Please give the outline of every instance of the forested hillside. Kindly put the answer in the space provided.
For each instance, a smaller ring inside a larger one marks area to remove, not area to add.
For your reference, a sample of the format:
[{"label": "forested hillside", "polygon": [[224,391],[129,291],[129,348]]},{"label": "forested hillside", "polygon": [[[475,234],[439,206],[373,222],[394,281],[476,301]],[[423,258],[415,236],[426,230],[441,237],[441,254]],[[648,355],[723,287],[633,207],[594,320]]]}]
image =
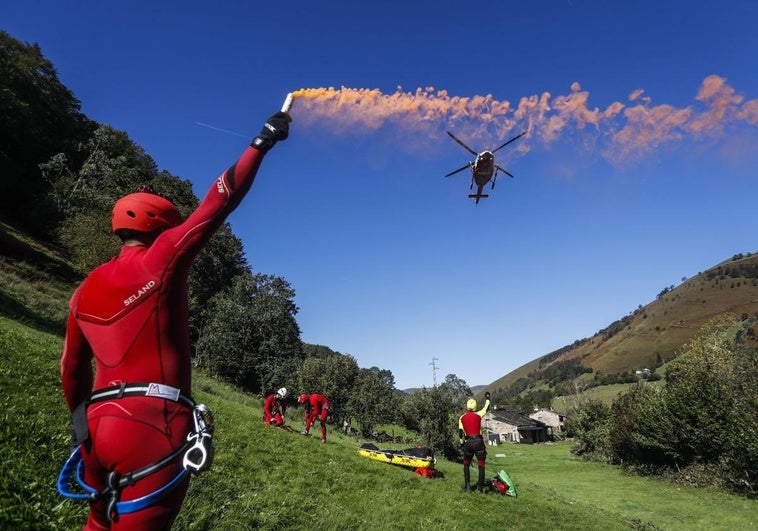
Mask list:
[{"label": "forested hillside", "polygon": [[690,278],[683,278],[681,285],[664,287],[653,302],[640,306],[596,333],[543,356],[496,380],[489,387],[500,401],[511,401],[518,396],[528,398],[522,404],[525,410],[531,409],[530,405],[548,406],[554,396],[575,394],[578,381],[582,389],[619,383],[633,383],[640,379],[639,370],[648,380],[659,379],[663,375],[657,369],[678,356],[683,345],[692,339],[700,328],[710,320],[724,313],[732,314],[742,322],[741,338],[748,346],[756,346],[756,324],[758,320],[758,253],[740,253]]}]

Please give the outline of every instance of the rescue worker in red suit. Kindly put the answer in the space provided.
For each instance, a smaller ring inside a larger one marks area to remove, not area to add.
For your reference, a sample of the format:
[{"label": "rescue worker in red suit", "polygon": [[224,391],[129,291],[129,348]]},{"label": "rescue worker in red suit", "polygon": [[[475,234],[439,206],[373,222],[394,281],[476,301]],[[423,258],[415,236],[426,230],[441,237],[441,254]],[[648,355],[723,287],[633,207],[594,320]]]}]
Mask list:
[{"label": "rescue worker in red suit", "polygon": [[282,427],[284,425],[284,421],[287,405],[285,400],[288,394],[287,388],[282,387],[275,393],[273,393],[266,398],[263,408],[264,423],[278,427]]},{"label": "rescue worker in red suit", "polygon": [[305,428],[302,434],[307,436],[311,427],[317,419],[320,421],[321,433],[321,442],[326,443],[326,421],[330,410],[330,406],[326,397],[318,393],[311,394],[304,394],[300,395],[298,402],[305,405],[305,411],[304,415],[305,423]]},{"label": "rescue worker in red suit", "polygon": [[[187,287],[190,268],[196,256],[250,189],[265,154],[279,141],[287,138],[291,119],[287,113],[279,112],[272,116],[237,161],[216,180],[196,210],[183,221],[178,209],[168,200],[147,190],[128,195],[116,201],[112,216],[112,230],[123,242],[119,255],[93,271],[74,292],[71,300],[61,364],[62,386],[68,408],[72,411],[87,412],[79,417],[85,428],[85,438],[80,447],[85,470],[83,479],[87,485],[100,490],[111,470],[123,475],[158,462],[182,446],[193,428],[191,392],[191,371]],[[169,529],[180,510],[189,482],[187,477],[163,499],[149,507],[122,515],[109,513],[105,501],[89,501],[90,511],[84,530],[127,529]],[[135,500],[158,490],[183,471],[180,457],[163,468],[123,488],[119,500]],[[136,383],[146,384],[153,392],[135,396]],[[116,389],[123,392],[112,397],[102,389]],[[109,395],[106,400],[94,400],[96,395]]]},{"label": "rescue worker in red suit", "polygon": [[476,399],[470,398],[467,402],[467,411],[459,418],[459,434],[463,448],[464,484],[463,489],[469,492],[473,490],[470,483],[470,463],[475,455],[477,459],[478,473],[477,493],[484,493],[486,449],[486,446],[481,431],[481,420],[488,411],[490,404],[490,394],[486,391],[485,396],[486,401],[484,406],[481,410],[476,411],[477,406]]}]

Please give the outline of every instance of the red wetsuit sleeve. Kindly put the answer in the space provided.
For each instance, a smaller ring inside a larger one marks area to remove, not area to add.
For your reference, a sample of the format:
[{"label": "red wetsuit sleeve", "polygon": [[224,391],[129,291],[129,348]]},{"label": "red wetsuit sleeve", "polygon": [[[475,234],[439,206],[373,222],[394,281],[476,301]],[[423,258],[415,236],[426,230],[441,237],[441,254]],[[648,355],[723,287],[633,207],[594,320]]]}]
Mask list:
[{"label": "red wetsuit sleeve", "polygon": [[93,353],[72,312],[68,316],[66,333],[61,361],[61,374],[63,391],[69,410],[73,411],[77,405],[89,398],[93,382],[93,376],[92,363]]},{"label": "red wetsuit sleeve", "polygon": [[265,414],[270,416],[272,414],[273,410],[273,401],[274,403],[273,395],[269,395],[265,400],[263,409]]},{"label": "red wetsuit sleeve", "polygon": [[264,155],[257,149],[248,147],[242,154],[238,161],[224,172],[212,185],[197,209],[180,225],[164,232],[156,241],[153,247],[159,252],[168,245],[172,248],[172,252],[178,256],[182,255],[193,258],[221,225],[232,211],[238,206],[252,185]]},{"label": "red wetsuit sleeve", "polygon": [[188,321],[187,280],[193,260],[203,247],[243,198],[251,186],[264,155],[258,149],[247,147],[236,162],[215,181],[198,207],[184,222],[163,232],[149,248],[124,246],[117,258],[105,264],[90,274],[72,299],[71,312],[78,322],[69,326],[65,355],[62,360],[63,385],[69,405],[81,397],[84,385],[93,385],[90,377],[80,380],[79,373],[83,368],[85,358],[94,354],[97,364],[94,384],[97,389],[118,383],[147,381],[169,384],[190,395],[191,366]]}]

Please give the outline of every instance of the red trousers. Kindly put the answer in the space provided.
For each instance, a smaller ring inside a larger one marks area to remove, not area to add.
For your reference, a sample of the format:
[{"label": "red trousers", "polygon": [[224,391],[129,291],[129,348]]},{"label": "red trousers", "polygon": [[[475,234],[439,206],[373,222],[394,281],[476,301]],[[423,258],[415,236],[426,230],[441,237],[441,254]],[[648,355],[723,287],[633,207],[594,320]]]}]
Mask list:
[{"label": "red trousers", "polygon": [[[82,446],[85,471],[84,483],[98,490],[105,486],[104,481],[109,472],[114,470],[122,474],[132,472],[161,460],[183,445],[192,425],[191,412],[186,406],[158,398],[131,397],[91,404],[88,409],[88,424],[91,438]],[[106,500],[90,504],[90,514],[84,529],[101,531],[110,529],[147,530],[168,529],[178,514],[189,484],[189,474],[186,480],[158,503],[144,509],[118,516],[116,521],[109,522],[106,512]],[[119,501],[129,501],[151,494],[167,484],[178,475],[182,468],[180,460],[124,488]]]}]

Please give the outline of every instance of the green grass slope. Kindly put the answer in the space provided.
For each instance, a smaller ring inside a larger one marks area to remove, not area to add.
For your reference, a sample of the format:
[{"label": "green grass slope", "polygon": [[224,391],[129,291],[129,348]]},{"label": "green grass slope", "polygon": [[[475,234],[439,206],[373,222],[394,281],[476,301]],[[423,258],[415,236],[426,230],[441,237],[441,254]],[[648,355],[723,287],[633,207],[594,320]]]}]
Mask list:
[{"label": "green grass slope", "polygon": [[[446,476],[439,479],[424,479],[405,469],[358,457],[359,440],[331,431],[328,444],[262,424],[260,400],[197,372],[193,386],[196,399],[209,405],[215,411],[217,453],[212,470],[192,480],[189,493],[174,529],[186,530],[305,529],[398,529],[584,529],[749,529],[758,524],[757,503],[716,490],[680,488],[655,480],[625,476],[614,467],[584,462],[570,455],[570,445],[508,445],[490,449],[486,477],[492,477],[501,469],[507,470],[517,485],[518,498],[461,492],[462,465],[442,460],[436,465]],[[87,514],[82,503],[61,498],[55,490],[56,477],[69,449],[66,410],[59,384],[58,365],[61,337],[0,316],[0,409],[3,413],[0,443],[3,459],[0,476],[0,529],[30,529],[71,530],[80,528]],[[289,422],[296,430],[302,427],[297,409],[291,411]]]}]

